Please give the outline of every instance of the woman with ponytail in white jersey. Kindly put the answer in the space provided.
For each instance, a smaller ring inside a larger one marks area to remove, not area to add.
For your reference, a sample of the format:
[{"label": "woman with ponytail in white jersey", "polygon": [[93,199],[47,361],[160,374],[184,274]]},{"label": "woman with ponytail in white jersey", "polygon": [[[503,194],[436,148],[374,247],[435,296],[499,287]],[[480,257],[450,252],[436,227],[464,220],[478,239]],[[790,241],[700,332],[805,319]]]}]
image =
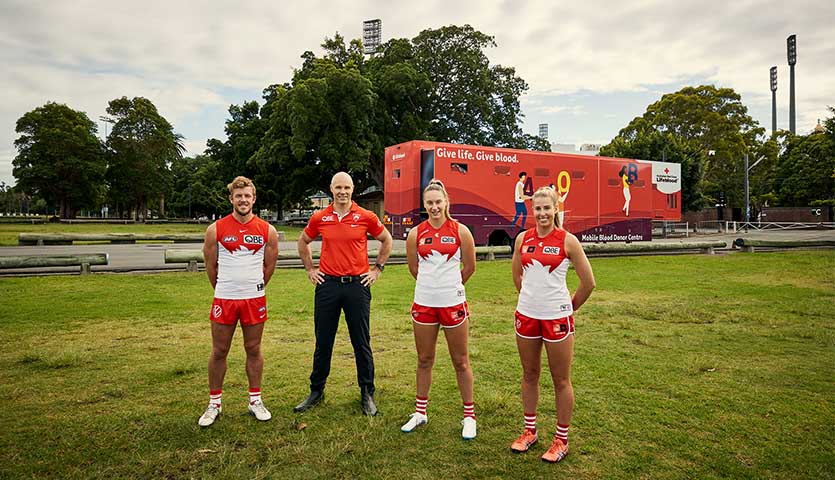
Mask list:
[{"label": "woman with ponytail in white jersey", "polygon": [[476,421],[473,396],[473,376],[469,361],[468,344],[469,313],[465,295],[464,285],[475,270],[475,250],[473,237],[468,228],[452,219],[449,213],[449,199],[443,183],[433,179],[423,192],[424,206],[430,218],[410,231],[406,243],[407,258],[410,272],[416,280],[414,303],[411,310],[417,357],[415,412],[400,430],[407,433],[428,422],[426,410],[427,406],[439,328],[443,328],[448,348],[455,370],[464,410],[462,437],[469,440],[476,436]]},{"label": "woman with ponytail in white jersey", "polygon": [[[526,452],[538,439],[536,423],[542,348],[544,344],[547,353],[549,370],[554,384],[557,415],[557,427],[553,445],[541,456],[542,460],[553,463],[562,460],[568,453],[568,432],[574,404],[574,395],[570,377],[574,338],[574,314],[589,297],[595,285],[593,273],[589,262],[577,238],[556,225],[558,195],[551,187],[542,187],[533,195],[532,202],[535,227],[525,231],[517,237],[512,262],[513,281],[519,294],[515,318],[517,345],[523,370],[521,393],[524,410],[525,430],[511,445],[513,452]],[[569,264],[573,264],[579,279],[579,284],[572,298],[565,282]]]}]

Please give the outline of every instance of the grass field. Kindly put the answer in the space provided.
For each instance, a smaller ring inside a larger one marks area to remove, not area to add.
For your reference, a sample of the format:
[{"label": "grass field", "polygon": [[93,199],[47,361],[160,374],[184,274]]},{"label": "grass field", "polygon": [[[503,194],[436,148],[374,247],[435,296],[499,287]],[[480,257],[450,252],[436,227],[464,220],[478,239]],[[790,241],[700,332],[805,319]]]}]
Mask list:
[{"label": "grass field", "polygon": [[398,429],[413,410],[415,355],[408,312],[413,285],[405,266],[391,266],[373,290],[372,343],[376,358],[379,417],[367,419],[360,414],[354,366],[346,329],[341,325],[325,404],[298,416],[291,408],[306,395],[312,352],[312,289],[301,270],[279,270],[268,288],[270,318],[265,335],[264,401],[273,412],[273,421],[262,423],[246,414],[246,379],[239,333],[229,359],[222,418],[207,430],[195,424],[206,403],[206,361],[210,346],[207,316],[212,293],[204,274],[114,275],[1,279],[0,289],[0,478],[516,478],[626,479],[737,478],[834,478],[835,462],[835,254],[830,250],[707,256],[640,257],[592,259],[598,287],[576,319],[577,331],[573,377],[577,402],[571,432],[572,455],[556,466],[538,460],[556,429],[552,388],[544,374],[539,412],[540,442],[528,454],[511,454],[508,444],[521,432],[520,371],[511,322],[515,301],[508,261],[482,262],[467,289],[472,312],[471,355],[475,376],[479,437],[467,443],[460,438],[461,405],[446,348],[440,344],[429,408],[430,424],[407,436]]},{"label": "grass field", "polygon": [[[0,246],[18,246],[18,233],[84,233],[88,234],[121,233],[162,234],[171,233],[204,233],[209,225],[205,224],[78,224],[8,224],[0,223]],[[284,231],[287,239],[296,240],[302,228],[297,227],[281,226],[277,230]]]}]

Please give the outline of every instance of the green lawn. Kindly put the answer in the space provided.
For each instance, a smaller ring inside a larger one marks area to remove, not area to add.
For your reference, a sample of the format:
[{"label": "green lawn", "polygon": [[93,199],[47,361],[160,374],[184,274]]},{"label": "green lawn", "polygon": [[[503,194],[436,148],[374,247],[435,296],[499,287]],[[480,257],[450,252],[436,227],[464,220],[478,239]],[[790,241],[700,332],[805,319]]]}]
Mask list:
[{"label": "green lawn", "polygon": [[[78,224],[59,224],[55,223],[47,224],[16,224],[0,223],[0,246],[18,246],[18,234],[23,232],[32,233],[86,233],[90,234],[121,233],[162,234],[169,233],[204,233],[209,225],[205,224]],[[286,240],[296,240],[301,230],[299,227],[279,226],[277,230],[285,232]]]},{"label": "green lawn", "polygon": [[391,266],[374,289],[372,321],[380,417],[361,417],[350,345],[344,323],[340,330],[325,404],[299,416],[291,408],[306,395],[312,351],[312,289],[301,270],[279,270],[268,288],[270,317],[265,336],[264,399],[275,418],[263,424],[246,414],[246,379],[239,333],[229,359],[222,416],[216,425],[202,430],[195,424],[207,401],[206,362],[210,346],[207,316],[212,294],[204,274],[104,275],[0,279],[0,478],[516,478],[664,478],[834,478],[835,460],[835,252],[821,250],[712,256],[670,256],[591,259],[599,288],[576,318],[576,354],[573,377],[577,402],[571,432],[572,455],[556,466],[538,460],[556,429],[552,389],[547,375],[543,375],[539,420],[542,439],[528,454],[511,454],[508,444],[521,432],[520,377],[512,320],[515,298],[508,261],[482,262],[467,289],[472,311],[471,354],[476,381],[477,438],[469,443],[460,439],[461,404],[445,345],[439,345],[427,425],[409,435],[398,430],[413,409],[415,355],[408,312],[413,285],[405,266]]}]

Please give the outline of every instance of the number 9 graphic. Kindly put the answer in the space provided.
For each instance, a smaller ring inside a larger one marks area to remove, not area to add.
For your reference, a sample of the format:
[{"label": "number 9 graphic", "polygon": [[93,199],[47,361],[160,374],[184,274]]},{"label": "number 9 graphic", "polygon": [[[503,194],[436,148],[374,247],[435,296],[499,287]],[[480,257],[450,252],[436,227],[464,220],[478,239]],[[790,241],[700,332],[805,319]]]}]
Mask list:
[{"label": "number 9 graphic", "polygon": [[558,174],[557,181],[557,189],[562,195],[570,189],[571,179],[569,173],[566,171],[562,171]]}]

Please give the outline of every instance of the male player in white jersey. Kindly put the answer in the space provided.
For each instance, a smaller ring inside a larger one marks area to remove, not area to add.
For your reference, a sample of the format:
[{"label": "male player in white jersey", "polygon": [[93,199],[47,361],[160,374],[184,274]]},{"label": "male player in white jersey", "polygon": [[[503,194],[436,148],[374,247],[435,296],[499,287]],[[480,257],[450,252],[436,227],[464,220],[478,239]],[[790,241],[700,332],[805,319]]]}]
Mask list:
[{"label": "male player in white jersey", "polygon": [[262,335],[267,316],[265,289],[274,272],[278,255],[278,236],[274,227],[254,215],[253,208],[256,198],[256,190],[251,180],[239,175],[227,186],[233,212],[209,226],[206,233],[203,249],[203,254],[209,281],[214,289],[214,299],[210,315],[212,338],[212,351],[208,362],[209,404],[197,423],[203,428],[213,424],[222,411],[222,387],[227,365],[226,360],[238,320],[240,320],[246,354],[246,370],[249,386],[249,412],[262,422],[271,419],[271,414],[265,407],[261,398],[261,380],[263,368],[263,358],[260,347]]}]

